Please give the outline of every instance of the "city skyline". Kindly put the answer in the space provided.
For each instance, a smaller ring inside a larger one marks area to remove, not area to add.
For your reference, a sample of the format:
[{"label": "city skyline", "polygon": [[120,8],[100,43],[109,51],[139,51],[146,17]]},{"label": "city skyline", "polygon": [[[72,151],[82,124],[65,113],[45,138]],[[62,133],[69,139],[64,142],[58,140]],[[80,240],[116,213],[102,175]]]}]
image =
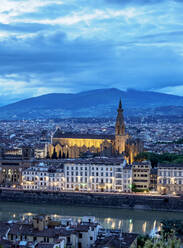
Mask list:
[{"label": "city skyline", "polygon": [[33,0],[3,0],[0,9],[0,37],[1,67],[0,85],[1,89],[0,98],[1,102],[9,103],[30,97],[55,92],[72,93],[99,88],[117,88],[124,90],[131,88],[139,90],[148,90],[179,95],[183,95],[182,67],[183,63],[182,54],[182,12],[183,2],[178,0],[162,1],[153,0],[149,1],[137,0],[120,1],[114,0],[87,1],[81,0],[79,4],[77,0],[41,0],[37,1]]}]

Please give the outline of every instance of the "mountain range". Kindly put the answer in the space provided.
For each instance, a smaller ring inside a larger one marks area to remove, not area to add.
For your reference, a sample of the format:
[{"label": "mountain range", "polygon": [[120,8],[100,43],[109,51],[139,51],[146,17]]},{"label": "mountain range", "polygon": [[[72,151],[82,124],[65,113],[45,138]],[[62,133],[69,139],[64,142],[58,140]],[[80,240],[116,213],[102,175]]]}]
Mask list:
[{"label": "mountain range", "polygon": [[124,91],[113,88],[108,89],[99,89],[73,94],[56,93],[43,95],[42,96],[34,97],[20,101],[4,106],[0,107],[0,119],[24,119],[47,118],[90,117],[113,117],[116,115],[116,111],[120,97],[122,100],[123,106],[126,115],[153,114],[166,114],[170,115],[179,114],[183,115],[183,97],[179,96],[148,91],[139,91],[131,89]]}]

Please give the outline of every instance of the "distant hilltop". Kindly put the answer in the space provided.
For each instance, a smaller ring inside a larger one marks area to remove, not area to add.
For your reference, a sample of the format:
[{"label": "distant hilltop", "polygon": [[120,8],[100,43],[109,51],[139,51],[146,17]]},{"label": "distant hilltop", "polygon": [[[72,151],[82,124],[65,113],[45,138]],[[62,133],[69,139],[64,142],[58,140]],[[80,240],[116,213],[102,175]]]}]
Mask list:
[{"label": "distant hilltop", "polygon": [[0,119],[25,119],[48,118],[60,118],[93,117],[99,118],[100,117],[115,117],[117,105],[121,97],[125,111],[124,115],[137,115],[141,114],[148,115],[148,114],[153,115],[157,114],[160,115],[183,115],[183,97],[179,96],[147,91],[139,91],[131,89],[126,91],[123,91],[113,88],[107,89],[100,89],[82,92],[74,94],[54,93],[31,98],[20,101],[1,107],[0,108]]}]

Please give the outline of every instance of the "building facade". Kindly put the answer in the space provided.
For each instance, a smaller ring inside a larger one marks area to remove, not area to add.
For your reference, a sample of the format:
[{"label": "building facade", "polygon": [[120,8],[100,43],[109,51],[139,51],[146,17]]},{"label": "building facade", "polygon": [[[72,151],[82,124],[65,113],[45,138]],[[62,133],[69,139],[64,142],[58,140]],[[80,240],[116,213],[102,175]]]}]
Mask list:
[{"label": "building facade", "polygon": [[150,181],[151,169],[152,169],[150,161],[144,161],[140,162],[134,162],[132,166],[132,170],[133,176],[132,174],[133,180],[133,185],[135,190],[146,191],[148,191],[150,187]]},{"label": "building facade", "polygon": [[183,165],[181,164],[160,164],[159,163],[158,168],[157,188],[157,189],[160,194],[183,194]]},{"label": "building facade", "polygon": [[120,159],[113,159],[105,158],[103,159],[92,159],[78,160],[67,162],[64,166],[65,189],[71,191],[82,191],[103,192],[131,192],[132,176],[132,172],[131,167],[127,165],[125,160]]},{"label": "building facade", "polygon": [[22,149],[22,154],[20,155],[15,154],[15,155],[11,153],[12,154],[7,153],[2,149],[0,149],[0,185],[5,186],[16,186],[21,184],[22,182],[22,171],[28,168],[32,165],[33,165],[33,155],[27,147]]},{"label": "building facade", "polygon": [[134,161],[134,158],[138,153],[143,151],[143,143],[138,139],[132,139],[126,132],[122,106],[121,99],[120,101],[116,120],[115,131],[115,135],[104,135],[84,134],[68,133],[64,133],[58,128],[54,134],[51,143],[48,147],[48,154],[50,158],[54,157],[63,158],[79,158],[84,154],[88,152],[98,155],[111,156],[125,155],[130,164]]},{"label": "building facade", "polygon": [[24,190],[65,191],[95,192],[131,192],[132,180],[132,167],[126,163],[126,161],[122,158],[119,159],[115,158],[94,158],[90,159],[80,159],[60,160],[56,167],[43,164],[36,165],[27,169],[22,172],[22,186]]},{"label": "building facade", "polygon": [[22,172],[22,186],[24,190],[30,190],[57,191],[62,191],[64,188],[64,172],[63,167],[57,168],[52,167],[48,167],[41,163],[39,165],[32,167],[31,167],[27,169]]}]

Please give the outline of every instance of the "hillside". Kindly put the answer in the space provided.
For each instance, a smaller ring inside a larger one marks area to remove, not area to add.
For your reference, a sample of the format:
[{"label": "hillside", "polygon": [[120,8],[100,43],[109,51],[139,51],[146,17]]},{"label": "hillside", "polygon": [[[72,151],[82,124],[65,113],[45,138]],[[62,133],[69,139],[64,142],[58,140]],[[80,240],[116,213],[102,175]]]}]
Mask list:
[{"label": "hillside", "polygon": [[[163,114],[169,113],[172,114],[176,108],[180,109],[183,104],[183,97],[153,92],[142,91],[132,90],[122,91],[117,89],[111,88],[113,89],[101,89],[83,92],[75,94],[65,94],[61,93],[49,94],[31,98],[1,107],[0,108],[0,119],[19,119],[26,118],[24,119],[39,118],[56,118],[79,117],[114,117],[116,114],[116,110],[120,97],[122,98],[123,106],[125,110],[126,114],[136,114],[143,113],[147,114],[155,111],[160,112]],[[169,106],[171,106],[171,111],[169,111]]]}]

